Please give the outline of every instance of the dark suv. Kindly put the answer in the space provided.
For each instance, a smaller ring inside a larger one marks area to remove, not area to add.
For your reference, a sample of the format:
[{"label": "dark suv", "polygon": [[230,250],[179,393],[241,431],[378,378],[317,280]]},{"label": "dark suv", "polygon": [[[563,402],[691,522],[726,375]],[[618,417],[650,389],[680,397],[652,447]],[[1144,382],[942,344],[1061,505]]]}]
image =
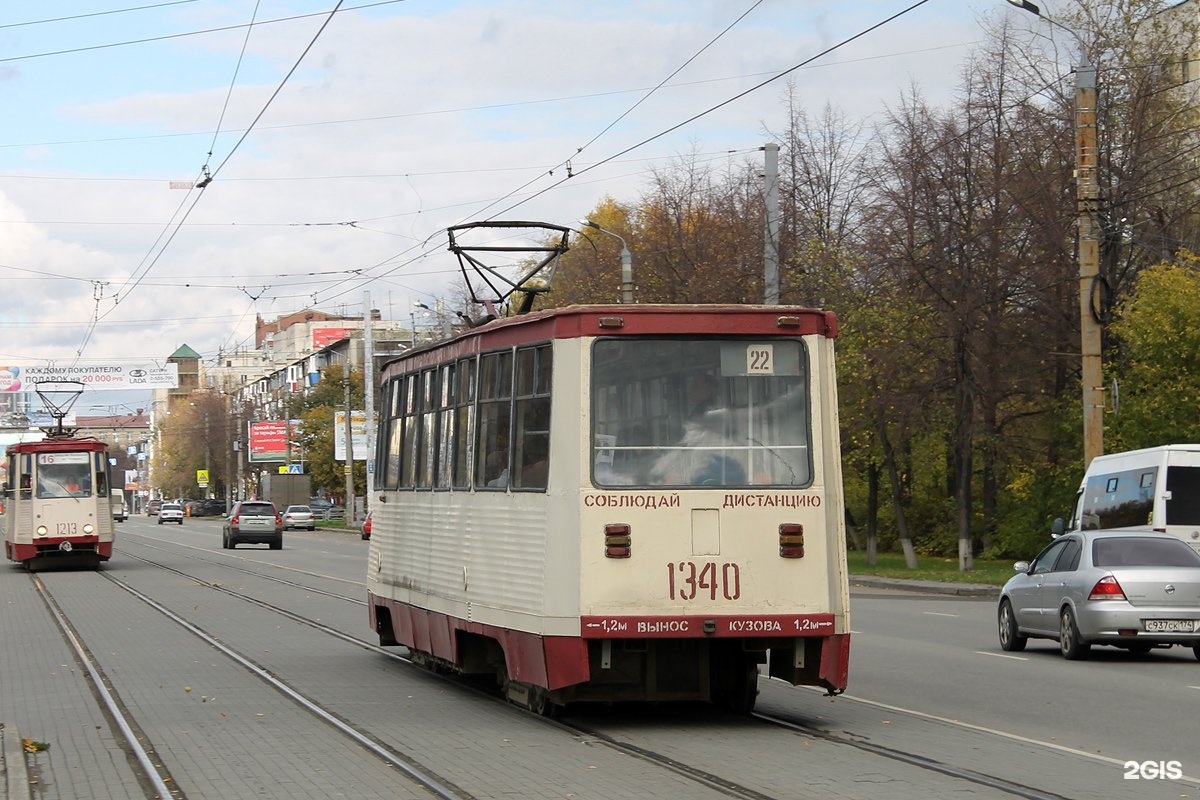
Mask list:
[{"label": "dark suv", "polygon": [[222,545],[224,549],[234,549],[238,544],[249,543],[268,543],[271,549],[282,549],[283,527],[282,519],[273,503],[265,501],[242,501],[235,504],[228,517],[224,519],[222,535]]}]

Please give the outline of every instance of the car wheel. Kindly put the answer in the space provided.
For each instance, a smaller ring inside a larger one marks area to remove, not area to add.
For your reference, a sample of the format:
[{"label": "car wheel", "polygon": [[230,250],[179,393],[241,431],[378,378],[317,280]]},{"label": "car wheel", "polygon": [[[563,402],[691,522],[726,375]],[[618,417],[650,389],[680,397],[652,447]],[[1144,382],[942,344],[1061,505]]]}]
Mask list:
[{"label": "car wheel", "polygon": [[282,540],[275,542],[271,542],[269,545],[270,549],[274,550],[278,550],[282,549]]},{"label": "car wheel", "polygon": [[1059,639],[1061,652],[1064,658],[1071,660],[1080,660],[1086,658],[1090,650],[1090,644],[1082,641],[1075,621],[1073,611],[1068,607],[1064,607],[1060,615],[1060,632]]},{"label": "car wheel", "polygon": [[310,526],[307,530],[310,532],[314,532],[315,530],[315,526]]},{"label": "car wheel", "polygon": [[1193,652],[1197,660],[1200,660],[1200,644],[1192,646]]},{"label": "car wheel", "polygon": [[1005,598],[1000,604],[998,611],[998,617],[999,639],[1002,650],[1013,652],[1024,651],[1028,640],[1026,636],[1020,634],[1010,602]]},{"label": "car wheel", "polygon": [[161,518],[157,520],[157,524],[161,525],[163,522],[163,520]]}]

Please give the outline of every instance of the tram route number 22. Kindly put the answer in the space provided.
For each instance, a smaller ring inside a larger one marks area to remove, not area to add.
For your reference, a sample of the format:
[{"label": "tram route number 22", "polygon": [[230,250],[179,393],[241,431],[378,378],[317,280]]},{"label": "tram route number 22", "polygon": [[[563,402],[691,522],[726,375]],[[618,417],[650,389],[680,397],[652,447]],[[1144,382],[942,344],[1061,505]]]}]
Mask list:
[{"label": "tram route number 22", "polygon": [[712,562],[697,563],[689,561],[667,563],[669,598],[673,600],[692,600],[699,597],[715,600],[720,596],[727,600],[738,600],[740,596],[740,569],[738,564],[730,562],[719,564]]}]

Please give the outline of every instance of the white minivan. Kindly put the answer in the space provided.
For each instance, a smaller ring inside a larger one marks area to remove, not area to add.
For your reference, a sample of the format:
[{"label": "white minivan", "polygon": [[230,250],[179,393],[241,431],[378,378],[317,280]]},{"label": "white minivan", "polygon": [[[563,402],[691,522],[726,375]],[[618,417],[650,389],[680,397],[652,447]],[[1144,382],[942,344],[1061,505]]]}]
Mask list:
[{"label": "white minivan", "polygon": [[[1200,444],[1174,444],[1095,457],[1089,466],[1078,491],[1074,512],[1065,532],[1147,527],[1178,536],[1200,552]],[[1056,535],[1064,532],[1061,520],[1056,520],[1054,531]]]},{"label": "white minivan", "polygon": [[120,522],[124,522],[128,517],[128,513],[123,490],[112,489],[110,495],[111,514],[114,520]]}]

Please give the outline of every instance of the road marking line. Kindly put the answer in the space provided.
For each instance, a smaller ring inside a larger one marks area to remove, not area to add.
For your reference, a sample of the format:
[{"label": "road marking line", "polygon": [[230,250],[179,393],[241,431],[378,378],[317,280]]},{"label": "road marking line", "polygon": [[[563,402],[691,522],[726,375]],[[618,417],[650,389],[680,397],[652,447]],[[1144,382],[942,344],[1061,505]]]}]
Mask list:
[{"label": "road marking line", "polygon": [[948,613],[938,612],[927,612],[921,612],[925,615],[947,617],[951,617],[956,618],[961,615]]},{"label": "road marking line", "polygon": [[[952,726],[996,736],[1025,744],[1039,746],[1087,759],[1121,767],[1125,766],[1126,760],[1113,758],[1050,742],[1043,741],[997,729],[930,714],[902,707],[842,694],[839,699],[863,704],[896,713],[902,713]],[[805,687],[817,691],[825,691],[815,687]],[[1186,780],[1195,780],[1187,776],[1182,777]]]},{"label": "road marking line", "polygon": [[1028,661],[1029,657],[1015,656],[1003,653],[999,653],[984,651],[972,651],[976,654],[987,656],[1004,658],[1021,661]]}]

